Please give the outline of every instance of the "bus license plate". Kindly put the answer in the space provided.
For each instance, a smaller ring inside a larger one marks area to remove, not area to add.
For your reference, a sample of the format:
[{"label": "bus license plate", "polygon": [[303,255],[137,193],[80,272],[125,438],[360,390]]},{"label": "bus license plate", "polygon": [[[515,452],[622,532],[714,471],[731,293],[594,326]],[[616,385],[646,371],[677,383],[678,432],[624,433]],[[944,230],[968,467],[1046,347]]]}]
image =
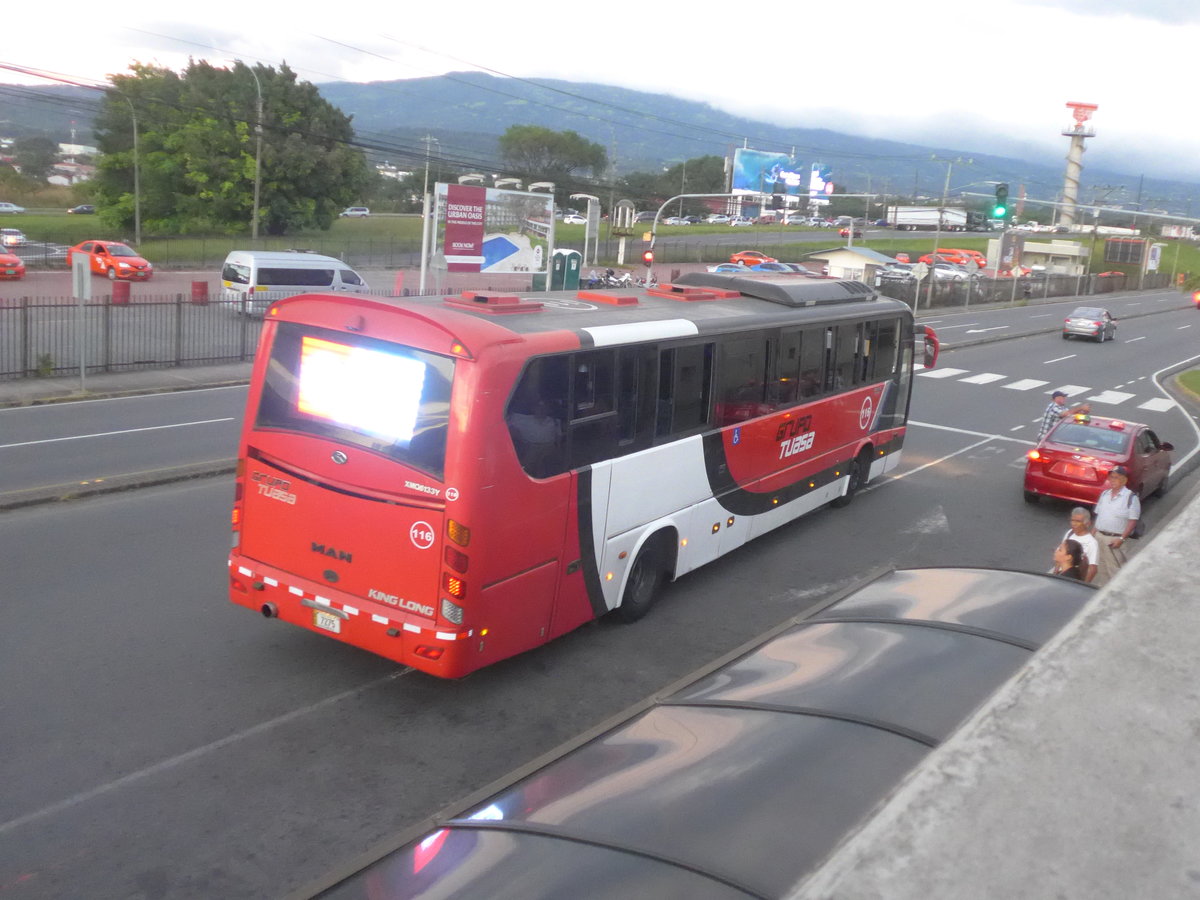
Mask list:
[{"label": "bus license plate", "polygon": [[319,610],[315,610],[313,614],[314,618],[314,623],[316,627],[335,633],[340,633],[341,618],[331,613]]}]

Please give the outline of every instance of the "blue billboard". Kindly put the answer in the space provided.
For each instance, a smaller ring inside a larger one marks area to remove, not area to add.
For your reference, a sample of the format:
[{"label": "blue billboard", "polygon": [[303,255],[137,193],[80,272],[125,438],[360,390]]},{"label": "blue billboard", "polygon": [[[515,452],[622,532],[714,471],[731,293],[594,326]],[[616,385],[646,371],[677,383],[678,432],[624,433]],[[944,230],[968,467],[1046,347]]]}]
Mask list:
[{"label": "blue billboard", "polygon": [[739,148],[735,150],[731,191],[735,194],[785,194],[800,196],[807,192],[808,173],[801,171],[796,161],[786,154]]}]

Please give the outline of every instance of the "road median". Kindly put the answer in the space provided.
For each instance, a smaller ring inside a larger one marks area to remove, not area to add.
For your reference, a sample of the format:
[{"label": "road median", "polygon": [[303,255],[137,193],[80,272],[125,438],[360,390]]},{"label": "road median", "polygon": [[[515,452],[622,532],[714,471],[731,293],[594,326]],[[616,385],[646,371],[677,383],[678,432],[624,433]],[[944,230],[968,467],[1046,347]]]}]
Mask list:
[{"label": "road median", "polygon": [[0,493],[0,511],[14,510],[33,506],[62,502],[197,479],[229,475],[235,471],[236,461],[231,458],[117,475],[82,481],[42,486]]}]

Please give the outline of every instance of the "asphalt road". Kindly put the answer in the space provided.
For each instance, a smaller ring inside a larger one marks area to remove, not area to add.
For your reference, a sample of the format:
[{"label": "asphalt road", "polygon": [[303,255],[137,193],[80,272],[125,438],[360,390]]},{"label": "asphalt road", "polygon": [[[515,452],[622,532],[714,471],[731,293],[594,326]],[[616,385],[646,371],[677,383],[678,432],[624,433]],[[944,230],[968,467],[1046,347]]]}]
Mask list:
[{"label": "asphalt road", "polygon": [[[1066,527],[1067,508],[1057,503],[1026,505],[1020,493],[1023,461],[1050,389],[1071,384],[1075,396],[1151,424],[1186,457],[1200,445],[1194,417],[1167,405],[1152,376],[1167,363],[1195,355],[1198,321],[1194,310],[1122,320],[1118,343],[1094,345],[1046,334],[950,350],[934,369],[915,378],[912,423],[900,469],[870,487],[846,509],[826,509],[764,537],[673,584],[650,616],[630,627],[605,620],[458,682],[442,682],[228,604],[224,591],[231,481],[219,478],[4,513],[0,533],[6,552],[6,626],[0,639],[0,720],[6,723],[5,753],[0,754],[0,890],[10,897],[277,897],[574,735],[879,566],[903,565],[1048,566],[1050,550]],[[163,452],[172,453],[198,438],[187,428],[228,428],[227,422],[162,429]],[[1191,485],[1177,483],[1165,499],[1146,503],[1147,518],[1162,521]],[[104,425],[103,407],[69,404],[91,429]],[[99,458],[105,438],[75,440],[72,453]],[[164,412],[146,406],[137,422],[165,424]],[[237,391],[204,400],[237,408]],[[40,424],[43,436],[78,437]]]}]

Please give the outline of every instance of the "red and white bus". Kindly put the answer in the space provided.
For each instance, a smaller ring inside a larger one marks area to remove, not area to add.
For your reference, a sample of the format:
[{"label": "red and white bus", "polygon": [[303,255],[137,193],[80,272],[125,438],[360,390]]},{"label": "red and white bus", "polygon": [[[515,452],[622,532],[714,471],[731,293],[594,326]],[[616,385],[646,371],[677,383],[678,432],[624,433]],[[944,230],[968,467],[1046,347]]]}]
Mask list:
[{"label": "red and white bus", "polygon": [[254,368],[239,456],[230,565],[231,601],[438,676],[456,677],[540,645],[610,611],[631,622],[645,614],[660,586],[815,508],[849,503],[861,486],[896,466],[903,446],[915,350],[932,367],[938,347],[932,331],[914,324],[910,308],[857,282],[697,273],[653,289],[393,299],[307,294],[277,302],[268,311]]}]

